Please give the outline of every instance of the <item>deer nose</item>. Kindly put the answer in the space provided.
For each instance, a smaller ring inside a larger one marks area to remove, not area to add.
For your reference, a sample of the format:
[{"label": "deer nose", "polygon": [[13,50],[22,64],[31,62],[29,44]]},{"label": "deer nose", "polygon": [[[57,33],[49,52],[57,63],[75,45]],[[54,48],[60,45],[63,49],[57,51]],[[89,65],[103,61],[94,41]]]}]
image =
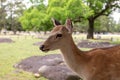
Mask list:
[{"label": "deer nose", "polygon": [[38,48],[42,51],[43,51],[44,45],[42,45]]}]

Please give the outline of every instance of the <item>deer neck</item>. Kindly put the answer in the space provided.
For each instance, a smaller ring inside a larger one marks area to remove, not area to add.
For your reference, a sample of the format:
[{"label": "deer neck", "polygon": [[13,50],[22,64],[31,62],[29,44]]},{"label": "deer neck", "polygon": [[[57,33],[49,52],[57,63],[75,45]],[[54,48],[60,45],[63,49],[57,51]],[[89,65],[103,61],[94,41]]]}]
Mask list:
[{"label": "deer neck", "polygon": [[70,67],[73,69],[75,69],[79,68],[80,70],[80,66],[82,68],[85,63],[86,65],[87,59],[87,57],[85,53],[79,49],[77,47],[74,42],[72,38],[72,35],[70,38],[65,41],[65,43],[61,49],[60,49],[63,55],[65,61],[69,66]]}]

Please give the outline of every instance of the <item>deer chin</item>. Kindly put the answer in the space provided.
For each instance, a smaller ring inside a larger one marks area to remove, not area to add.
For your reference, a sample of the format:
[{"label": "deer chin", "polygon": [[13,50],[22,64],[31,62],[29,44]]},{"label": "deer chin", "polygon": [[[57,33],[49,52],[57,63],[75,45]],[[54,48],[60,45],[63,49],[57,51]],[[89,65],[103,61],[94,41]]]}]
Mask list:
[{"label": "deer chin", "polygon": [[46,52],[50,51],[50,49],[44,49],[41,51]]}]

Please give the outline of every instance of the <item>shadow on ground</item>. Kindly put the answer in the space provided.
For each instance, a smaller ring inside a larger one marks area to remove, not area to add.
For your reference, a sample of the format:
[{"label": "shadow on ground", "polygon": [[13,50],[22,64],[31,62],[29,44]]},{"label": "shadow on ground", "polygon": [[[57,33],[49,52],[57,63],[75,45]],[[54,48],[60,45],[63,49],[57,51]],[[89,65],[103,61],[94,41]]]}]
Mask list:
[{"label": "shadow on ground", "polygon": [[0,38],[0,43],[10,43],[14,42],[12,39],[8,38]]},{"label": "shadow on ground", "polygon": [[15,68],[24,69],[22,70],[28,71],[34,73],[38,73],[46,78],[50,80],[79,80],[81,79],[67,67],[63,61],[63,60],[60,54],[50,54],[52,55],[40,56],[33,56],[25,59],[18,63],[19,64],[14,65]]},{"label": "shadow on ground", "polygon": [[[71,71],[66,65],[63,61],[63,60],[60,54],[50,54],[52,55],[40,56],[33,56],[25,59],[18,63],[19,64],[14,65],[15,68],[24,69],[22,70],[28,71],[33,73],[37,73],[41,75],[50,80],[80,80],[80,78]],[[113,45],[108,42],[94,42],[86,41],[87,40],[79,42],[77,46],[79,47],[86,48],[99,48],[108,47],[115,46]],[[34,43],[34,45],[38,45],[37,46],[42,44],[42,42],[36,42],[38,43]]]}]

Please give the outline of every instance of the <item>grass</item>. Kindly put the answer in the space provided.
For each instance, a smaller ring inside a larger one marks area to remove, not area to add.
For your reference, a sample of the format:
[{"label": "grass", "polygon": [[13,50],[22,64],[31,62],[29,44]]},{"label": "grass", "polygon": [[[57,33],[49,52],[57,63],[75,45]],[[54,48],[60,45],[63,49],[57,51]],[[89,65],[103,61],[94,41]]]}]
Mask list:
[{"label": "grass", "polygon": [[[45,78],[41,76],[40,78],[35,78],[33,74],[29,72],[26,72],[21,70],[17,70],[12,66],[19,62],[23,59],[28,58],[26,57],[34,56],[39,55],[37,56],[50,54],[61,53],[58,51],[51,51],[47,53],[44,53],[40,51],[38,46],[34,46],[33,43],[37,42],[42,41],[42,40],[34,38],[33,38],[30,36],[24,37],[26,36],[19,36],[19,38],[16,36],[0,36],[1,37],[8,37],[15,41],[14,43],[0,43],[0,80],[48,80],[46,79]],[[85,36],[84,35],[80,36],[78,35],[73,36],[75,39],[75,41],[84,40],[85,38]],[[83,49],[81,50],[90,50],[85,48]],[[115,42],[113,43],[120,43],[120,41],[118,42],[119,41]]]},{"label": "grass", "polygon": [[21,70],[18,72],[16,72],[16,69],[12,66],[14,65],[18,62],[22,61],[21,60],[31,56],[40,55],[44,55],[58,53],[58,51],[52,51],[47,53],[47,54],[40,51],[38,46],[34,46],[33,43],[40,41],[42,40],[38,39],[34,39],[36,38],[27,37],[25,40],[25,38],[21,36],[22,37],[18,38],[14,36],[10,37],[16,42],[14,43],[0,43],[0,80],[46,80],[46,79],[42,77],[40,78],[35,78],[33,74],[31,73],[26,72]]},{"label": "grass", "polygon": [[120,44],[120,41],[112,41],[114,42],[110,42],[113,44]]}]

